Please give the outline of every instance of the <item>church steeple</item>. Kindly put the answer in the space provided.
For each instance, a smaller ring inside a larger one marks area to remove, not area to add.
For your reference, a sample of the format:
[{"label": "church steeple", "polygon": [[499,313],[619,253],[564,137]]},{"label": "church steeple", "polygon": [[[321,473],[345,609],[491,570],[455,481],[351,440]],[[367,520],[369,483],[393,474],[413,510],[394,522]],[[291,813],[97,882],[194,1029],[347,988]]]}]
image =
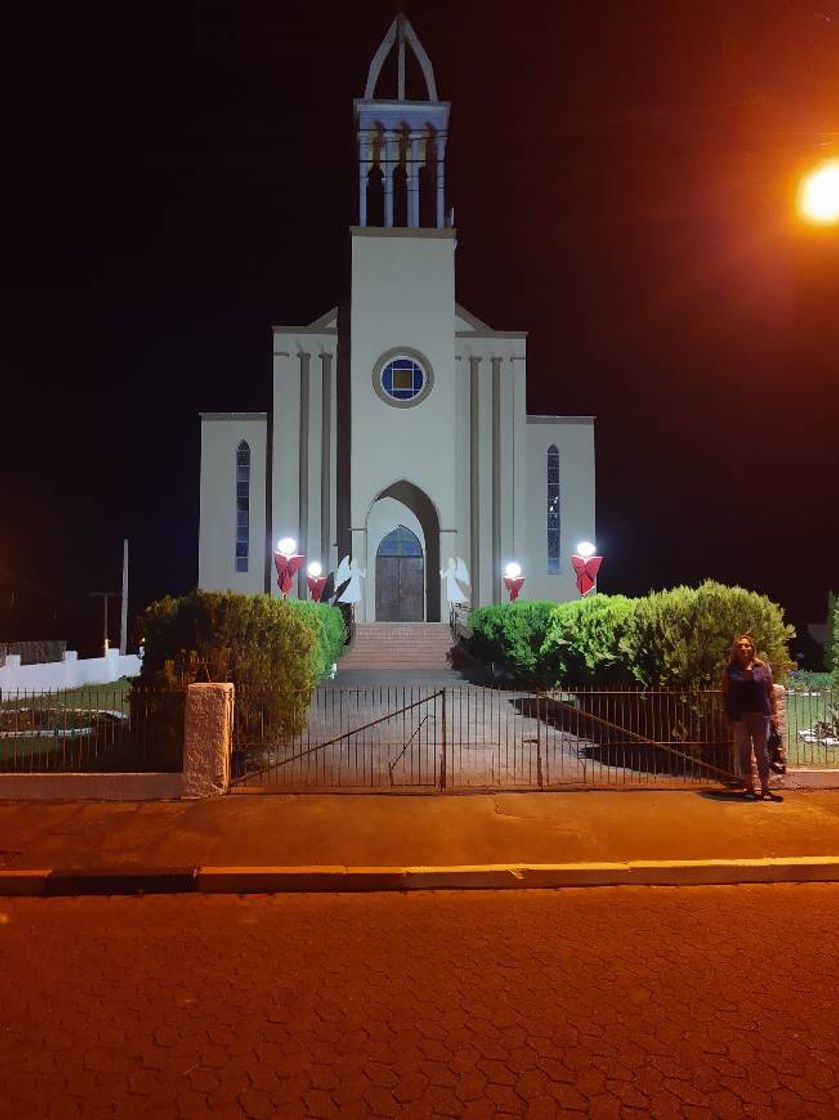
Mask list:
[{"label": "church steeple", "polygon": [[[359,226],[373,225],[442,228],[445,223],[445,184],[444,161],[450,103],[438,100],[432,64],[406,16],[400,12],[394,19],[370,63],[364,98],[355,100],[359,169]],[[419,100],[406,100],[406,45],[410,48],[425,86],[426,98]],[[375,96],[384,66],[395,48],[396,52],[396,97]]]}]

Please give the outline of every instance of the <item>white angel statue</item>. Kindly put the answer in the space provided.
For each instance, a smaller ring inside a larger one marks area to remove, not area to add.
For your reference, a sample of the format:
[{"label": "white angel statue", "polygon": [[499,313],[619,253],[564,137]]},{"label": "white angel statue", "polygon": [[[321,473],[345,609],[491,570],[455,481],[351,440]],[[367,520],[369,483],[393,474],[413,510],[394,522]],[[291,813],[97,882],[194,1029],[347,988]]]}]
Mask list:
[{"label": "white angel statue", "polygon": [[336,601],[353,604],[361,601],[361,579],[365,578],[366,572],[360,569],[358,563],[353,557],[351,561],[349,556],[344,556],[340,562],[337,571],[335,585],[339,588],[343,583],[347,584],[343,592],[337,597]]},{"label": "white angel statue", "polygon": [[448,559],[446,568],[440,572],[441,578],[445,579],[447,600],[452,604],[456,604],[469,602],[471,589],[470,580],[468,570],[462,558],[457,557]]}]

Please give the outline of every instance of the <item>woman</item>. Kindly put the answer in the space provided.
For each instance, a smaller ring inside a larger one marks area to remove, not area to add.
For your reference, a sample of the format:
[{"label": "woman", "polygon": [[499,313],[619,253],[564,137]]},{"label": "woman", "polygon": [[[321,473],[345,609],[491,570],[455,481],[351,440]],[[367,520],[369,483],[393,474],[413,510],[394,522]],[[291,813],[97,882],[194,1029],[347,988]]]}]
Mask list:
[{"label": "woman", "polygon": [[752,766],[752,747],[754,751],[761,787],[762,800],[780,801],[780,797],[769,790],[769,764],[767,741],[770,723],[775,724],[777,717],[776,703],[771,670],[768,664],[758,658],[756,648],[750,636],[744,635],[735,640],[721,683],[726,712],[734,732],[734,737],[745,785],[746,800],[756,800]]}]

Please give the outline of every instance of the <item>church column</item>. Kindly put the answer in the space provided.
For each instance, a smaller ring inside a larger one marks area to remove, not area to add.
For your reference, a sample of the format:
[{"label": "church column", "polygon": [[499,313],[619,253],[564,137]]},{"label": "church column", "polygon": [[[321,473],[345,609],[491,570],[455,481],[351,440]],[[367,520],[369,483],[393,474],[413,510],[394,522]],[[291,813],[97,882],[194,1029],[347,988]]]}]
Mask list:
[{"label": "church column", "polygon": [[[300,433],[299,438],[298,507],[299,512],[297,532],[298,552],[306,555],[309,539],[308,529],[309,509],[309,473],[310,417],[310,353],[301,352],[299,356],[300,370]],[[306,596],[305,563],[297,578],[297,595],[303,600]]]},{"label": "church column", "polygon": [[329,353],[321,353],[321,421],[320,444],[320,559],[326,574],[330,569],[332,464],[332,373],[333,355]]},{"label": "church column", "polygon": [[[274,380],[273,425],[274,452],[272,458],[272,516],[268,531],[270,535],[267,546],[272,557],[278,540],[284,536],[297,534],[299,521],[299,482],[301,429],[300,404],[301,379],[299,373],[298,363],[288,351],[274,352]],[[270,587],[273,594],[277,594],[272,558],[271,566],[272,572]]]},{"label": "church column", "polygon": [[444,228],[445,224],[445,153],[446,137],[438,135],[435,142],[436,208],[436,224],[438,229]]},{"label": "church column", "polygon": [[515,456],[514,391],[514,369],[512,360],[508,357],[493,358],[495,384],[498,394],[498,463],[499,513],[498,536],[500,552],[499,567],[502,571],[507,562],[514,560],[524,565],[525,557],[517,553],[514,536],[515,496]]},{"label": "church column", "polygon": [[388,228],[393,227],[394,212],[393,197],[393,191],[394,187],[393,180],[395,164],[396,146],[396,139],[392,131],[388,131],[385,135],[384,149],[385,157],[383,164],[384,208],[384,225]]},{"label": "church column", "polygon": [[313,561],[322,561],[322,498],[323,494],[321,477],[323,452],[322,444],[323,436],[323,380],[322,353],[311,358],[309,377],[309,412],[308,501],[306,565]]},{"label": "church column", "polygon": [[419,185],[418,181],[420,144],[422,139],[420,133],[412,132],[408,143],[407,174],[407,200],[408,224],[410,228],[419,228]]},{"label": "church column", "polygon": [[492,454],[492,503],[491,546],[493,581],[493,602],[500,602],[501,542],[501,500],[502,488],[501,469],[502,465],[501,434],[502,405],[501,394],[501,358],[494,356],[491,359],[491,378],[492,408],[491,426]]},{"label": "church column", "polygon": [[526,416],[526,365],[524,356],[515,356],[510,359],[512,370],[513,442],[512,454],[513,464],[513,523],[512,527],[513,549],[517,560],[527,566],[537,563],[539,558],[532,555],[526,555],[529,545],[526,521],[527,499],[527,439]]},{"label": "church column", "polygon": [[479,366],[480,358],[470,355],[469,360],[470,394],[470,569],[473,598],[473,606],[483,605],[480,593],[481,566],[480,561],[480,457]]}]

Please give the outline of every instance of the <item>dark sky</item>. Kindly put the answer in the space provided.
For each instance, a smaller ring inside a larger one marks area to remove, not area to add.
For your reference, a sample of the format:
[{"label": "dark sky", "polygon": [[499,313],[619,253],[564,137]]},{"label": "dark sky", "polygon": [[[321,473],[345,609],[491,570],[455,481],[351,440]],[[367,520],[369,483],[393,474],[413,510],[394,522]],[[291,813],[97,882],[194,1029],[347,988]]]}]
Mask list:
[{"label": "dark sky", "polygon": [[[794,186],[802,169],[839,151],[839,3],[835,0],[608,0],[555,3],[419,0],[405,8],[432,59],[441,96],[452,101],[447,188],[458,226],[458,301],[496,328],[529,330],[529,411],[596,415],[601,591],[632,593],[712,577],[767,592],[798,621],[822,617],[828,588],[839,585],[836,452],[839,415],[839,230],[804,229],[793,216]],[[97,637],[101,606],[86,593],[118,587],[122,536],[132,540],[132,615],[152,597],[189,588],[197,578],[199,410],[265,410],[270,398],[272,322],[308,322],[335,304],[356,196],[352,99],[362,93],[369,61],[396,10],[390,2],[299,4],[196,0],[180,4],[31,4],[7,24],[2,51],[4,162],[0,574],[0,639],[65,635],[83,648]]]}]

